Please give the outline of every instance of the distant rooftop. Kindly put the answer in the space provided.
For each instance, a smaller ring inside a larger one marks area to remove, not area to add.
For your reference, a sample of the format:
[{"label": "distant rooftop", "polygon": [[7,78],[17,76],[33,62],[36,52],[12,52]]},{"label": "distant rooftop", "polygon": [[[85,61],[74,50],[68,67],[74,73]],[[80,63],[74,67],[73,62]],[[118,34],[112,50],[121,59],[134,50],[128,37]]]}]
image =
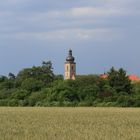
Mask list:
[{"label": "distant rooftop", "polygon": [[[140,81],[140,79],[137,75],[133,74],[129,75],[128,74],[129,80],[131,80],[132,82],[136,82]],[[100,77],[104,79],[105,79],[109,76],[106,74],[101,74]]]}]

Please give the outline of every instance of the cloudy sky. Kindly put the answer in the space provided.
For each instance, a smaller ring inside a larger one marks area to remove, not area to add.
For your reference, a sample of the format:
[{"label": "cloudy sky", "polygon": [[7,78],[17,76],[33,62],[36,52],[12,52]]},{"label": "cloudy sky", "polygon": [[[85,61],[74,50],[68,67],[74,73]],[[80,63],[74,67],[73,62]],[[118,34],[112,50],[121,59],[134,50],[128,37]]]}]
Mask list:
[{"label": "cloudy sky", "polygon": [[43,60],[51,60],[54,68],[54,72],[58,74],[63,74],[64,70],[64,63],[68,50],[71,48],[75,57],[77,65],[77,74],[87,74],[102,73],[107,70],[112,66],[118,68],[122,67],[127,70],[128,73],[136,74],[140,76],[140,8],[140,0],[4,0],[0,2],[0,75],[6,75],[10,72],[15,73],[24,68],[40,65]]}]

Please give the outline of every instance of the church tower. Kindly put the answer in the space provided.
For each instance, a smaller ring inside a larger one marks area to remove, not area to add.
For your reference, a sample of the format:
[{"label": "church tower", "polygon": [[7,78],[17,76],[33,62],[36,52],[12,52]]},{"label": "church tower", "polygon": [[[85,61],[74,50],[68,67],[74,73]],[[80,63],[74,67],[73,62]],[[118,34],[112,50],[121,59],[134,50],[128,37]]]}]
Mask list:
[{"label": "church tower", "polygon": [[72,51],[70,48],[68,55],[67,59],[66,57],[65,67],[65,71],[64,76],[65,80],[70,79],[75,80],[76,76],[75,78],[76,74],[76,63],[74,61],[75,59],[72,55]]}]

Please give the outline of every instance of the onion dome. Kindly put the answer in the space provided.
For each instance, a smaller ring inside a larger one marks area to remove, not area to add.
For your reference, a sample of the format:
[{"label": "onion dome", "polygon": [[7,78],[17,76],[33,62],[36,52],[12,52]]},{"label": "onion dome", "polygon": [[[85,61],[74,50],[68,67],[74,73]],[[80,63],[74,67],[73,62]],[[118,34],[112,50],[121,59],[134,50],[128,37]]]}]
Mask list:
[{"label": "onion dome", "polygon": [[74,62],[74,58],[75,59],[72,55],[72,50],[70,49],[68,54],[68,58],[67,56],[66,61],[70,62]]}]

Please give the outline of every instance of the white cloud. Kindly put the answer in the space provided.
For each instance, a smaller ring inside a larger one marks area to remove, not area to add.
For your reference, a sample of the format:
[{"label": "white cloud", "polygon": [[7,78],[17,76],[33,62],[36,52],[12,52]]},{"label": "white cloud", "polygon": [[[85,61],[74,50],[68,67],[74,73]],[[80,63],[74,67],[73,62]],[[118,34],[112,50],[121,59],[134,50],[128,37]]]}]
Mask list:
[{"label": "white cloud", "polygon": [[[74,28],[72,29],[66,29],[53,31],[47,32],[19,32],[10,34],[10,35],[10,39],[12,37],[16,39],[25,40],[31,39],[36,40],[36,39],[41,40],[52,41],[61,40],[59,41],[73,40],[77,41],[80,40],[84,41],[85,40],[90,41],[88,40],[97,41],[109,41],[119,39],[121,38],[119,30],[113,29],[106,29],[108,28],[101,29],[103,28],[95,29],[86,29]],[[9,36],[6,35],[2,37],[6,37],[5,38],[9,37]]]},{"label": "white cloud", "polygon": [[[124,21],[123,17],[121,23],[117,23],[118,18],[113,18],[117,16],[119,17],[123,15],[124,16],[128,15],[130,18],[131,14],[133,15],[137,15],[135,14],[139,12],[137,10],[135,11],[132,7],[132,10],[130,6],[126,7],[125,4],[127,5],[127,1],[125,0],[120,1],[122,0],[115,1],[111,0],[107,0],[107,2],[104,1],[103,4],[98,5],[96,6],[89,3],[88,1],[86,6],[81,7],[77,5],[67,9],[64,7],[61,9],[58,8],[57,10],[52,9],[41,11],[35,10],[37,11],[31,10],[29,13],[25,11],[18,11],[20,12],[10,11],[0,12],[0,24],[2,33],[1,36],[8,37],[6,36],[13,37],[14,37],[18,39],[28,39],[51,40],[64,40],[68,39],[87,40],[105,40],[118,39],[121,33],[112,27],[121,28],[121,25]],[[5,0],[9,3],[12,2],[15,4],[22,3],[25,1],[21,0]],[[130,0],[128,0],[128,4],[129,5],[130,5]],[[25,0],[26,2],[24,3],[28,4],[27,0]],[[5,35],[3,34],[5,31]],[[11,32],[16,32],[14,33]]]},{"label": "white cloud", "polygon": [[89,7],[82,7],[78,8],[74,8],[70,10],[70,14],[73,16],[77,17],[86,16],[107,16],[121,14],[119,13],[121,12],[116,9],[99,8]]},{"label": "white cloud", "polygon": [[91,7],[74,7],[76,8],[72,8],[67,10],[53,11],[51,11],[46,14],[48,16],[46,17],[53,18],[76,18],[80,17],[78,18],[83,17],[85,18],[90,17],[96,17],[100,16],[98,17],[105,16],[113,16],[122,14],[121,10],[119,9],[104,7],[97,7],[99,8]]},{"label": "white cloud", "polygon": [[138,9],[136,9],[133,7],[130,6],[134,4],[133,3],[129,1],[128,0],[128,4],[127,1],[120,2],[120,0],[118,3],[111,0],[110,2],[104,3],[104,6],[92,7],[94,6],[80,7],[75,7],[65,10],[53,11],[49,11],[46,15],[50,18],[64,18],[62,17],[69,18],[86,18],[97,17],[118,16],[128,16],[133,15],[140,14],[140,10]]},{"label": "white cloud", "polygon": [[[59,24],[61,21],[61,25],[65,23],[69,24],[69,22],[71,23],[75,21],[80,22],[79,24],[87,22],[86,23],[93,21],[96,22],[100,20],[105,17],[113,17],[122,15],[127,14],[120,9],[111,8],[103,7],[75,7],[65,10],[51,10],[47,12],[35,12],[31,13],[21,14],[21,16],[18,15],[18,20],[20,20],[24,22],[36,23],[41,24],[45,23],[47,26],[49,22],[49,24],[54,25],[57,19],[57,23],[59,20]],[[71,21],[68,21],[69,20]],[[57,25],[58,27],[58,24]]]},{"label": "white cloud", "polygon": [[110,5],[106,5],[108,6],[92,7],[74,7],[69,9],[63,10],[65,9],[55,10],[50,10],[50,11],[31,14],[31,17],[29,14],[29,20],[38,21],[57,19],[58,20],[64,19],[65,20],[70,20],[74,19],[78,20],[85,19],[83,20],[93,19],[97,21],[98,20],[102,18],[113,18],[117,16],[119,17],[124,16],[135,16],[140,14],[140,10],[136,9],[131,9],[127,7],[128,8],[121,7],[117,7]]}]

